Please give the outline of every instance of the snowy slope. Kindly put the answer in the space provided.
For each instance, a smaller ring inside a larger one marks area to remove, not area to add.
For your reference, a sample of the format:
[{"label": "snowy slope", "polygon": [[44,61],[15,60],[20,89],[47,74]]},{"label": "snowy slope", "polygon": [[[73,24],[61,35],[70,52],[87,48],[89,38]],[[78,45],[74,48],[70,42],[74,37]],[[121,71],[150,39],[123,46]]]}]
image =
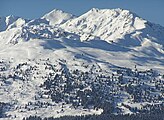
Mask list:
[{"label": "snowy slope", "polygon": [[[7,18],[1,19],[0,26],[0,102],[5,103],[4,115],[2,119],[6,116],[11,119],[17,119],[19,120],[30,115],[38,115],[42,117],[58,117],[68,115],[102,114],[103,110],[102,108],[96,110],[94,105],[87,106],[83,103],[83,99],[79,96],[78,92],[90,92],[89,95],[85,96],[89,101],[97,91],[101,93],[97,95],[104,99],[98,102],[111,101],[114,97],[114,103],[115,107],[120,108],[120,113],[135,113],[128,106],[133,108],[137,105],[142,107],[147,105],[156,104],[160,104],[163,100],[162,92],[163,88],[162,85],[164,81],[163,77],[164,71],[164,28],[160,26],[144,20],[135,14],[127,10],[117,9],[95,9],[95,8],[77,18],[72,15],[59,10],[54,10],[41,18],[27,21],[22,18],[18,18],[14,20],[9,20],[6,22]],[[138,94],[143,94],[142,98],[138,100]],[[132,88],[136,88],[133,92],[129,92]],[[95,86],[100,87],[94,92],[90,91],[97,89]],[[137,91],[137,95],[133,94]],[[145,98],[146,94],[149,96]],[[72,85],[70,88],[67,86]],[[65,91],[67,87],[67,93]],[[154,102],[151,98],[154,98]],[[76,106],[77,102],[79,106]],[[74,108],[72,104],[75,104]]]},{"label": "snowy slope", "polygon": [[71,19],[75,18],[75,16],[71,14],[64,12],[60,10],[54,9],[54,10],[49,13],[48,13],[41,18],[43,18],[47,19],[50,23],[50,25],[54,26],[57,25],[62,24],[67,21]]},{"label": "snowy slope", "polygon": [[[140,45],[144,38],[148,38],[148,36],[151,40],[151,37],[155,38],[161,41],[163,41],[164,33],[164,28],[157,25],[151,23],[141,18],[134,13],[131,12],[127,10],[119,9],[98,9],[94,8],[92,9],[86,13],[61,25],[62,28],[70,32],[73,32],[79,34],[79,35],[88,34],[95,36],[100,37],[100,39],[105,40],[109,42],[114,42],[122,44],[126,46],[128,46]],[[126,44],[128,40],[128,44],[126,45]]]},{"label": "snowy slope", "polygon": [[[117,9],[97,9],[93,8],[93,9],[82,15],[76,18],[68,17],[73,15],[71,15],[59,10],[54,10],[44,16],[49,16],[54,15],[54,21],[63,21],[65,18],[70,19],[65,23],[58,25],[61,27],[52,27],[50,21],[46,18],[41,18],[29,21],[25,25],[8,30],[0,33],[2,47],[1,45],[2,50],[4,46],[3,44],[8,44],[10,43],[15,44],[21,41],[28,41],[31,39],[48,39],[52,40],[58,38],[65,38],[69,39],[70,43],[66,43],[67,46],[79,49],[88,49],[86,50],[93,48],[93,51],[98,51],[98,53],[92,52],[90,53],[95,55],[95,59],[104,58],[103,61],[107,59],[110,63],[122,66],[127,62],[129,67],[133,67],[135,63],[140,66],[144,66],[151,67],[153,62],[156,64],[155,68],[159,69],[159,71],[163,70],[164,48],[163,49],[164,41],[163,42],[164,34],[164,28],[158,25],[149,22],[139,17],[135,14],[127,10]],[[114,57],[107,58],[109,55],[99,56],[103,53],[97,54],[102,50],[107,53]],[[77,41],[71,41],[75,39]],[[117,57],[121,58],[121,63],[119,58]],[[61,43],[66,44],[62,41]]]},{"label": "snowy slope", "polygon": [[69,31],[82,33],[81,32],[93,34],[94,35],[99,36],[104,40],[113,40],[121,38],[126,34],[132,33],[133,31],[138,30],[145,28],[145,23],[146,21],[140,18],[135,14],[134,14],[127,10],[117,9],[111,9],[113,10],[107,9],[98,9],[94,8],[89,11],[81,16],[65,23],[63,26],[63,28],[65,28]]},{"label": "snowy slope", "polygon": [[8,30],[6,29],[10,29],[16,27],[20,27],[24,25],[28,20],[15,16],[11,15],[10,16],[4,17],[0,17],[0,32],[3,31]]}]

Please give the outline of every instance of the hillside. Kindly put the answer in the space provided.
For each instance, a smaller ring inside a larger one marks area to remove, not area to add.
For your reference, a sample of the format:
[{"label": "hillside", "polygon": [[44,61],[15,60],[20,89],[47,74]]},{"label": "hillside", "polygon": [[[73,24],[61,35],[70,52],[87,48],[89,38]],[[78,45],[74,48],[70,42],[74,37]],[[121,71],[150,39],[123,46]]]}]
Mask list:
[{"label": "hillside", "polygon": [[75,18],[75,16],[73,15],[60,10],[54,9],[54,10],[49,13],[48,13],[41,18],[43,18],[49,21],[51,23],[49,24],[53,26],[62,24],[71,19]]},{"label": "hillside", "polygon": [[56,9],[40,18],[32,20],[28,20],[18,17],[9,18],[11,22],[7,22],[7,16],[0,20],[0,119],[14,119],[19,120],[29,116],[52,117],[57,117],[73,115],[98,115],[107,113],[114,114],[125,114],[148,113],[154,111],[160,111],[163,106],[164,95],[163,97],[164,71],[164,28],[160,26],[145,20],[130,11],[121,9],[98,9],[94,8],[86,13],[78,17],[68,13]]}]

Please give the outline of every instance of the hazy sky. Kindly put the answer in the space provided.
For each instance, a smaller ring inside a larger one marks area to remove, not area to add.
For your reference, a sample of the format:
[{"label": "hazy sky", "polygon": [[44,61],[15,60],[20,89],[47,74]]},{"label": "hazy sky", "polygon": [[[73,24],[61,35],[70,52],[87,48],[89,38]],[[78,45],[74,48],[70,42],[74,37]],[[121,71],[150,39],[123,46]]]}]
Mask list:
[{"label": "hazy sky", "polygon": [[22,17],[31,19],[40,17],[54,9],[57,8],[76,15],[80,15],[86,12],[90,9],[94,7],[97,8],[119,8],[128,9],[137,14],[143,18],[155,23],[160,24],[163,26],[164,26],[164,0],[0,0],[0,16],[14,15]]}]

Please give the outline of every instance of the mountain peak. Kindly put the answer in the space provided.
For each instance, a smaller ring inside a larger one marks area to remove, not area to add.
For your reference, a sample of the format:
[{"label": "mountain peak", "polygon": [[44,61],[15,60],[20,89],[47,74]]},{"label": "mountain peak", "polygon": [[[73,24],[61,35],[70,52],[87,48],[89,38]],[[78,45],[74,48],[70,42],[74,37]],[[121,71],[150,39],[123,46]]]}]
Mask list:
[{"label": "mountain peak", "polygon": [[[159,116],[163,116],[163,105],[164,59],[164,28],[150,22],[144,20],[135,14],[127,10],[119,9],[100,9],[94,8],[84,14],[75,18],[70,14],[56,9],[47,14],[42,18],[34,19],[29,21],[22,18],[15,19],[14,15],[0,18],[0,120],[11,119],[18,120],[27,119],[49,119],[57,117],[57,119],[62,116],[70,116],[69,118],[63,117],[66,119],[80,119],[78,116],[94,115],[93,119],[106,118],[105,113],[107,116],[119,115],[116,119],[123,117],[124,114],[143,115],[148,118],[152,112],[160,120]],[[103,116],[97,117],[101,112]],[[72,115],[77,117],[73,118]]]},{"label": "mountain peak", "polygon": [[98,16],[105,17],[116,17],[120,16],[125,17],[130,17],[131,19],[136,17],[140,18],[138,15],[128,10],[119,8],[113,9],[105,9],[93,8],[81,16],[85,16],[93,14]]},{"label": "mountain peak", "polygon": [[43,18],[44,18],[50,22],[50,25],[54,25],[53,26],[61,24],[65,22],[70,19],[74,18],[75,16],[66,12],[65,12],[61,10],[55,9],[53,10],[42,17]]},{"label": "mountain peak", "polygon": [[56,12],[64,13],[68,13],[59,9],[54,9],[47,14],[49,14],[58,13]]},{"label": "mountain peak", "polygon": [[115,9],[103,9],[93,8],[84,14],[79,17],[65,23],[64,27],[62,28],[66,28],[68,31],[75,32],[91,33],[93,35],[100,37],[101,39],[108,40],[113,40],[123,38],[125,34],[130,33],[136,30],[139,30],[145,28],[145,22],[147,22],[135,14],[127,10],[119,9],[121,8]]},{"label": "mountain peak", "polygon": [[[133,16],[138,17],[140,17],[138,15],[134,13],[129,10],[120,8],[110,9],[101,9],[97,8],[93,8],[91,9],[87,12],[85,13],[90,13],[95,12],[100,13],[104,13],[109,12],[107,13],[111,12],[112,14],[112,12],[123,13],[121,12],[129,14],[133,14]],[[109,13],[109,15],[110,15],[110,14]]]},{"label": "mountain peak", "polygon": [[23,18],[12,15],[11,15],[4,17],[0,17],[0,32],[3,31],[7,30],[8,29],[13,28],[14,26],[17,27],[15,26],[20,26],[20,22],[23,23],[20,21],[25,21],[25,19],[23,19]]}]

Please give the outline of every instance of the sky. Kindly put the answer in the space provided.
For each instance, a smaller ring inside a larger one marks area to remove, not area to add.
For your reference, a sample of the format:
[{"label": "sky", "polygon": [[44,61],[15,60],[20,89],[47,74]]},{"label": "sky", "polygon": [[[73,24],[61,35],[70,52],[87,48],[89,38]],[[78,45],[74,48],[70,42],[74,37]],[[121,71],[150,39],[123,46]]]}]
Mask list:
[{"label": "sky", "polygon": [[42,17],[45,14],[53,10],[54,9],[59,9],[78,16],[86,12],[92,8],[110,8],[108,9],[118,8],[127,9],[135,13],[141,17],[147,20],[161,25],[164,26],[164,0],[0,0],[0,16],[4,16],[13,15],[18,16],[29,19],[33,19]]}]

